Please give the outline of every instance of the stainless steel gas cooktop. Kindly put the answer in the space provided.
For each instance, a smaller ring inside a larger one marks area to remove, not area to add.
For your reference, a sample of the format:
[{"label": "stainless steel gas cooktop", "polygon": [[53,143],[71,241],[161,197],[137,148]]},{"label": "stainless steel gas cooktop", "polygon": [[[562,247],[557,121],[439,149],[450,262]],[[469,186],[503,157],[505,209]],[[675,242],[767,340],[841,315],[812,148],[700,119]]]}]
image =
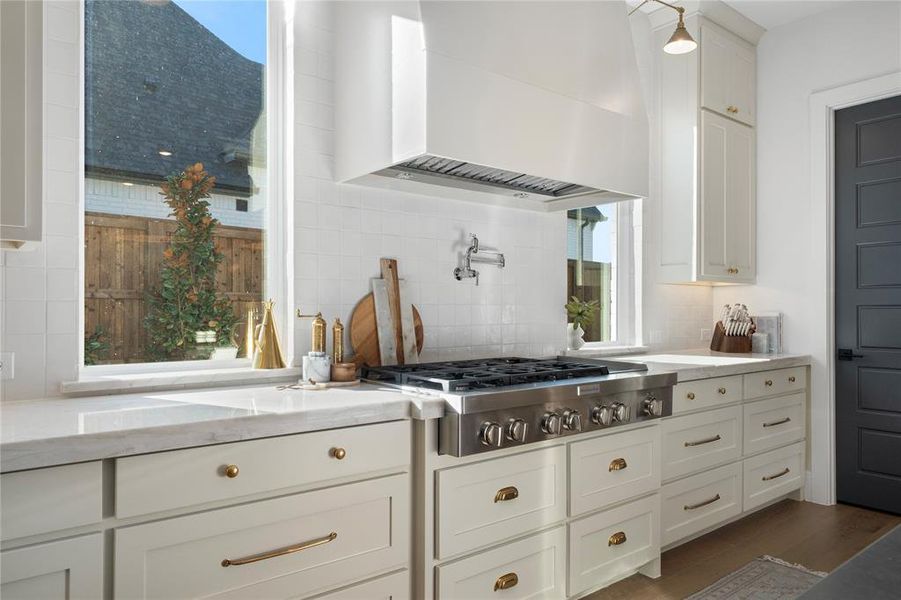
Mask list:
[{"label": "stainless steel gas cooktop", "polygon": [[506,357],[364,368],[364,379],[410,390],[439,395],[447,401],[447,415],[441,419],[439,431],[439,453],[462,456],[531,443],[671,415],[672,391],[676,376],[668,373],[648,374],[646,365],[639,363],[568,358],[562,357],[539,359]]}]

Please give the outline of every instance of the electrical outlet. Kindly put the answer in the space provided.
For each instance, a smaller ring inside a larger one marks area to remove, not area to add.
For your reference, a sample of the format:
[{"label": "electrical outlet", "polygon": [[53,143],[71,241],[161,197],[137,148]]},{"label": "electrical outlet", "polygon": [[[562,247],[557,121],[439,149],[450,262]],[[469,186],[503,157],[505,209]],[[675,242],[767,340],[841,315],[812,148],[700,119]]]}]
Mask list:
[{"label": "electrical outlet", "polygon": [[700,338],[702,341],[710,339],[712,335],[712,329],[702,328],[700,331]]},{"label": "electrical outlet", "polygon": [[14,352],[0,352],[0,380],[10,380],[14,378]]}]

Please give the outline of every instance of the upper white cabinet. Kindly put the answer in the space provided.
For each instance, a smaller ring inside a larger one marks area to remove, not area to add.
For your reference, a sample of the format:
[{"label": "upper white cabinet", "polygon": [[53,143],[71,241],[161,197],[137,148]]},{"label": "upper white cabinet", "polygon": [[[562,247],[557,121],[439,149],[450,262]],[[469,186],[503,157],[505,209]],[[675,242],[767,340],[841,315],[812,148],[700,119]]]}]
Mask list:
[{"label": "upper white cabinet", "polygon": [[41,240],[42,224],[42,11],[43,3],[23,0],[5,0],[0,3],[0,249],[18,249],[27,243]]},{"label": "upper white cabinet", "polygon": [[729,117],[751,126],[755,125],[756,109],[756,56],[754,47],[744,40],[709,21],[703,20],[700,27],[701,95],[702,107]]},{"label": "upper white cabinet", "polygon": [[[686,26],[699,41],[700,51],[682,55],[657,54],[656,68],[658,119],[658,171],[660,212],[659,277],[664,283],[753,283],[756,279],[756,178],[755,81],[756,63],[754,46],[699,14],[686,18]],[[673,29],[669,23],[655,30],[655,47],[662,47]]]}]

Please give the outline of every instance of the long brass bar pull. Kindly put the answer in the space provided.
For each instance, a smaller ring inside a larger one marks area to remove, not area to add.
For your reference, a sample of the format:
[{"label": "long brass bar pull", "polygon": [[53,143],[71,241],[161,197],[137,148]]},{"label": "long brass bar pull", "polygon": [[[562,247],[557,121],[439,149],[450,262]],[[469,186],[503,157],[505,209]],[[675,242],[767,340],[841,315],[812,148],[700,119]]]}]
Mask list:
[{"label": "long brass bar pull", "polygon": [[692,510],[698,509],[711,504],[721,499],[721,496],[717,493],[714,497],[696,504],[688,505],[683,505],[683,510],[687,511]]},{"label": "long brass bar pull", "polygon": [[244,565],[281,556],[290,554],[326,544],[336,539],[338,535],[336,532],[332,532],[326,536],[298,544],[246,557],[235,559],[223,559],[221,563],[223,567]]},{"label": "long brass bar pull", "polygon": [[767,428],[780,425],[791,421],[791,417],[787,417],[780,420],[771,422],[764,423],[761,425],[765,428]]},{"label": "long brass bar pull", "polygon": [[518,584],[518,576],[514,571],[500,576],[496,580],[494,586],[494,591],[510,589]]},{"label": "long brass bar pull", "polygon": [[706,444],[715,442],[721,440],[721,436],[718,434],[712,437],[700,440],[683,442],[685,447],[692,447]]},{"label": "long brass bar pull", "polygon": [[784,470],[776,474],[771,475],[762,477],[762,481],[769,481],[783,476],[789,473],[791,471],[787,466]]},{"label": "long brass bar pull", "polygon": [[498,490],[494,498],[495,503],[507,501],[516,499],[519,495],[518,489],[514,486],[510,486]]}]

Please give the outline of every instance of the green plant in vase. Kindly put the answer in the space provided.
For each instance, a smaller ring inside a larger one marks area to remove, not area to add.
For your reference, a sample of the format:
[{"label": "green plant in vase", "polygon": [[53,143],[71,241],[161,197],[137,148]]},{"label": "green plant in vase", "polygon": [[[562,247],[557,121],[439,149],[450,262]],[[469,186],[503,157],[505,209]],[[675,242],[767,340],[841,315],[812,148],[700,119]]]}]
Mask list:
[{"label": "green plant in vase", "polygon": [[148,313],[144,320],[148,338],[147,353],[153,360],[192,360],[209,358],[216,344],[227,343],[236,320],[230,300],[216,291],[216,271],[224,256],[215,248],[214,233],[219,223],[210,212],[208,199],[216,179],[205,171],[201,163],[195,163],[181,172],[170,175],[162,185],[161,192],[177,224],[163,253],[159,288],[150,296]]},{"label": "green plant in vase", "polygon": [[593,323],[600,305],[598,301],[594,300],[588,301],[582,300],[575,296],[572,296],[570,301],[565,306],[569,322],[568,329],[570,349],[578,349],[585,343],[583,337],[585,332],[583,327],[588,327]]}]

